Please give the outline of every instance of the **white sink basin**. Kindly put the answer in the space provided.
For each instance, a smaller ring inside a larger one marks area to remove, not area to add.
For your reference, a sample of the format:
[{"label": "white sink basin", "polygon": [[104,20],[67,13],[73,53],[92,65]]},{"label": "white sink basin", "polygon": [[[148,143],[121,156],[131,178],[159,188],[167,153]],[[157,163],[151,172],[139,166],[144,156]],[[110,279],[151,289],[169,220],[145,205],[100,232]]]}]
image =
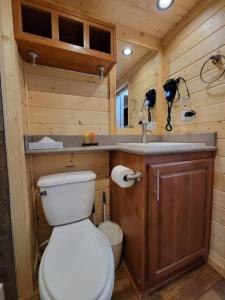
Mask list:
[{"label": "white sink basin", "polygon": [[203,147],[207,145],[204,143],[186,143],[166,142],[153,142],[151,143],[119,143],[116,145],[120,148],[146,151],[151,151],[176,150],[186,150],[202,148]]}]

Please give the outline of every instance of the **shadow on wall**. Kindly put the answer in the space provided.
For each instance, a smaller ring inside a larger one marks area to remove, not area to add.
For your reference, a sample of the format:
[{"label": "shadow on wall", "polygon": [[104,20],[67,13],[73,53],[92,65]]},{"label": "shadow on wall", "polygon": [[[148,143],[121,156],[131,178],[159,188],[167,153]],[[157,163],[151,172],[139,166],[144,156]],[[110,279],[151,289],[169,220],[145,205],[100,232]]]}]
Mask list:
[{"label": "shadow on wall", "polygon": [[14,256],[13,251],[12,232],[11,227],[10,206],[9,191],[8,183],[7,160],[6,154],[5,135],[3,121],[2,99],[1,90],[1,84],[0,86],[0,184],[0,246],[0,283],[4,283],[5,300],[16,300],[17,298],[16,284],[15,273]]}]

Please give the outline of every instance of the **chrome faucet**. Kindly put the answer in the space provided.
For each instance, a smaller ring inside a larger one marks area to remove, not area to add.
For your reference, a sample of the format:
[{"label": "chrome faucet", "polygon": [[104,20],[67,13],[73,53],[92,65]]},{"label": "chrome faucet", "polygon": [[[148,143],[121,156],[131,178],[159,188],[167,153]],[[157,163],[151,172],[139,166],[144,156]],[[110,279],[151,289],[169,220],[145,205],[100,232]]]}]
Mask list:
[{"label": "chrome faucet", "polygon": [[148,128],[148,123],[150,122],[142,121],[141,126],[142,124],[142,143],[147,143],[147,132],[153,132],[149,129]]}]

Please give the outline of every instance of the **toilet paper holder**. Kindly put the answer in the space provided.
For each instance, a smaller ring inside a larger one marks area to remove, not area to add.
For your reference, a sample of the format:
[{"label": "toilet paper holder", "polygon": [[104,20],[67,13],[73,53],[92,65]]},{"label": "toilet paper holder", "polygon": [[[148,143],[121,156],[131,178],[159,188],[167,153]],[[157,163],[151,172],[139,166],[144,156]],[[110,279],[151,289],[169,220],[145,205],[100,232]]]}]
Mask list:
[{"label": "toilet paper holder", "polygon": [[140,182],[142,175],[142,173],[141,172],[137,172],[134,174],[129,174],[124,176],[124,180],[127,181],[135,180],[136,181]]}]

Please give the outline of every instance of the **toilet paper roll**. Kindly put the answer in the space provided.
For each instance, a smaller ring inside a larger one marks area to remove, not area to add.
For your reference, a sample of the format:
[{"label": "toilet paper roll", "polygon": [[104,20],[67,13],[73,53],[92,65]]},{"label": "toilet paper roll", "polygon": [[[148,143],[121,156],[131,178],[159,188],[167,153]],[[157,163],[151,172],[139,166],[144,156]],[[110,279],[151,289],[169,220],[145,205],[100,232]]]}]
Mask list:
[{"label": "toilet paper roll", "polygon": [[116,183],[121,187],[124,188],[128,188],[132,186],[134,184],[135,180],[133,180],[125,181],[124,178],[127,174],[128,175],[134,174],[134,171],[128,168],[121,165],[118,165],[112,169],[111,176],[112,180]]}]

